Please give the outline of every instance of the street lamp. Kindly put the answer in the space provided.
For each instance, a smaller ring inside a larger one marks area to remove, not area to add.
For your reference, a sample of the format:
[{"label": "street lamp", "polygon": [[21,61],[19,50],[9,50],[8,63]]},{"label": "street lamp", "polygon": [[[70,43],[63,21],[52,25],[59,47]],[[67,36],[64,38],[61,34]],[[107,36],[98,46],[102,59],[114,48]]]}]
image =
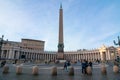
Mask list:
[{"label": "street lamp", "polygon": [[[118,41],[116,42],[115,40],[113,41],[116,46],[117,44],[120,48],[120,37],[118,35]],[[118,63],[120,63],[119,60],[119,56],[117,56],[117,59],[116,59]]]},{"label": "street lamp", "polygon": [[118,41],[116,42],[115,40],[113,41],[116,46],[117,44],[120,48],[120,39],[118,35]]},{"label": "street lamp", "polygon": [[3,34],[1,39],[0,37],[0,61],[1,59],[1,55],[2,49],[2,45],[6,43],[6,42],[8,42],[3,40],[4,36]]},{"label": "street lamp", "polygon": [[0,37],[0,61],[1,59],[1,54],[2,50],[3,38],[4,37],[3,34],[1,39]]}]

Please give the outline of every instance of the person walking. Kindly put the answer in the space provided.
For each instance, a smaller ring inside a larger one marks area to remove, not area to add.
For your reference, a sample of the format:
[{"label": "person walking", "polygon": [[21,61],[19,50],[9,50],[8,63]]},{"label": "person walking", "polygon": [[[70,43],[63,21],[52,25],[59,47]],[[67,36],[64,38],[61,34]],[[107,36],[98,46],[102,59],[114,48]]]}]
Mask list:
[{"label": "person walking", "polygon": [[67,62],[65,62],[64,65],[64,70],[67,70]]},{"label": "person walking", "polygon": [[82,63],[82,73],[85,74],[86,72],[86,60],[83,60]]},{"label": "person walking", "polygon": [[89,65],[91,68],[92,70],[92,62],[90,60]]}]

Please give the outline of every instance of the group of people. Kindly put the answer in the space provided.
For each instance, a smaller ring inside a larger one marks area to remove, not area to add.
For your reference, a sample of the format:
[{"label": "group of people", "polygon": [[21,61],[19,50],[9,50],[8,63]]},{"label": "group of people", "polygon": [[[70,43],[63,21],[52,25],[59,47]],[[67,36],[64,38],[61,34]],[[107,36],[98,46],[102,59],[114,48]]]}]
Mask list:
[{"label": "group of people", "polygon": [[64,70],[67,70],[67,67],[71,65],[70,61],[66,61],[64,64]]},{"label": "group of people", "polygon": [[5,59],[4,61],[2,61],[0,66],[3,67],[6,63]]},{"label": "group of people", "polygon": [[86,74],[87,73],[86,70],[89,65],[92,69],[92,62],[90,61],[89,63],[87,60],[83,60],[82,63],[82,73]]},{"label": "group of people", "polygon": [[[89,65],[92,69],[92,62],[90,61],[88,62],[87,60],[83,60],[81,61],[82,73],[85,74],[88,72],[86,70]],[[71,64],[70,61],[66,61],[64,64],[64,70],[67,70],[68,72],[68,66],[72,65]]]}]

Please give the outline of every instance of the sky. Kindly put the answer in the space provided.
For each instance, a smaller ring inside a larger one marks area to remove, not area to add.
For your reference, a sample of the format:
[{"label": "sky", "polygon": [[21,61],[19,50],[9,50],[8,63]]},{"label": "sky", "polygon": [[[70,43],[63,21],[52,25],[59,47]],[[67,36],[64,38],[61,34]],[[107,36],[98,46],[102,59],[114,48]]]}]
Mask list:
[{"label": "sky", "polygon": [[112,41],[114,40],[118,41],[117,36],[119,35],[120,37],[120,0],[0,0],[0,38],[3,34],[5,40],[20,42],[22,38],[32,39],[45,41],[45,50],[48,51],[57,51],[58,39],[59,18],[59,12],[60,4],[62,4],[63,12],[63,17],[64,37],[64,50],[67,51],[75,51],[79,49],[93,49],[101,47],[103,44],[107,46],[115,46]]}]

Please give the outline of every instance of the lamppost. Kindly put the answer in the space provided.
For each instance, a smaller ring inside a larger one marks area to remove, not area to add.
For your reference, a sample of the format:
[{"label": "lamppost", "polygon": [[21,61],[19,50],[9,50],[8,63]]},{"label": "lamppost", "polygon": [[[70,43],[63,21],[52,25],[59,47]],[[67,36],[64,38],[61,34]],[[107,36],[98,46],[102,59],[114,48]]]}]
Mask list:
[{"label": "lamppost", "polygon": [[120,48],[120,39],[118,35],[118,41],[116,42],[115,40],[113,41],[116,46],[117,44]]},{"label": "lamppost", "polygon": [[[116,40],[113,41],[116,46],[117,44],[120,48],[120,39],[118,35],[118,42],[114,41]],[[117,56],[117,62],[119,62],[119,56]]]},{"label": "lamppost", "polygon": [[2,49],[2,45],[8,41],[4,41],[3,37],[4,39],[4,35],[3,34],[1,39],[0,37],[0,61],[1,59],[1,55]]},{"label": "lamppost", "polygon": [[1,39],[0,37],[0,61],[1,59],[1,54],[2,50],[3,38],[4,37],[3,34]]},{"label": "lamppost", "polygon": [[116,46],[117,44],[120,48],[120,39],[118,35],[118,42],[114,41],[116,40],[113,41]]}]

